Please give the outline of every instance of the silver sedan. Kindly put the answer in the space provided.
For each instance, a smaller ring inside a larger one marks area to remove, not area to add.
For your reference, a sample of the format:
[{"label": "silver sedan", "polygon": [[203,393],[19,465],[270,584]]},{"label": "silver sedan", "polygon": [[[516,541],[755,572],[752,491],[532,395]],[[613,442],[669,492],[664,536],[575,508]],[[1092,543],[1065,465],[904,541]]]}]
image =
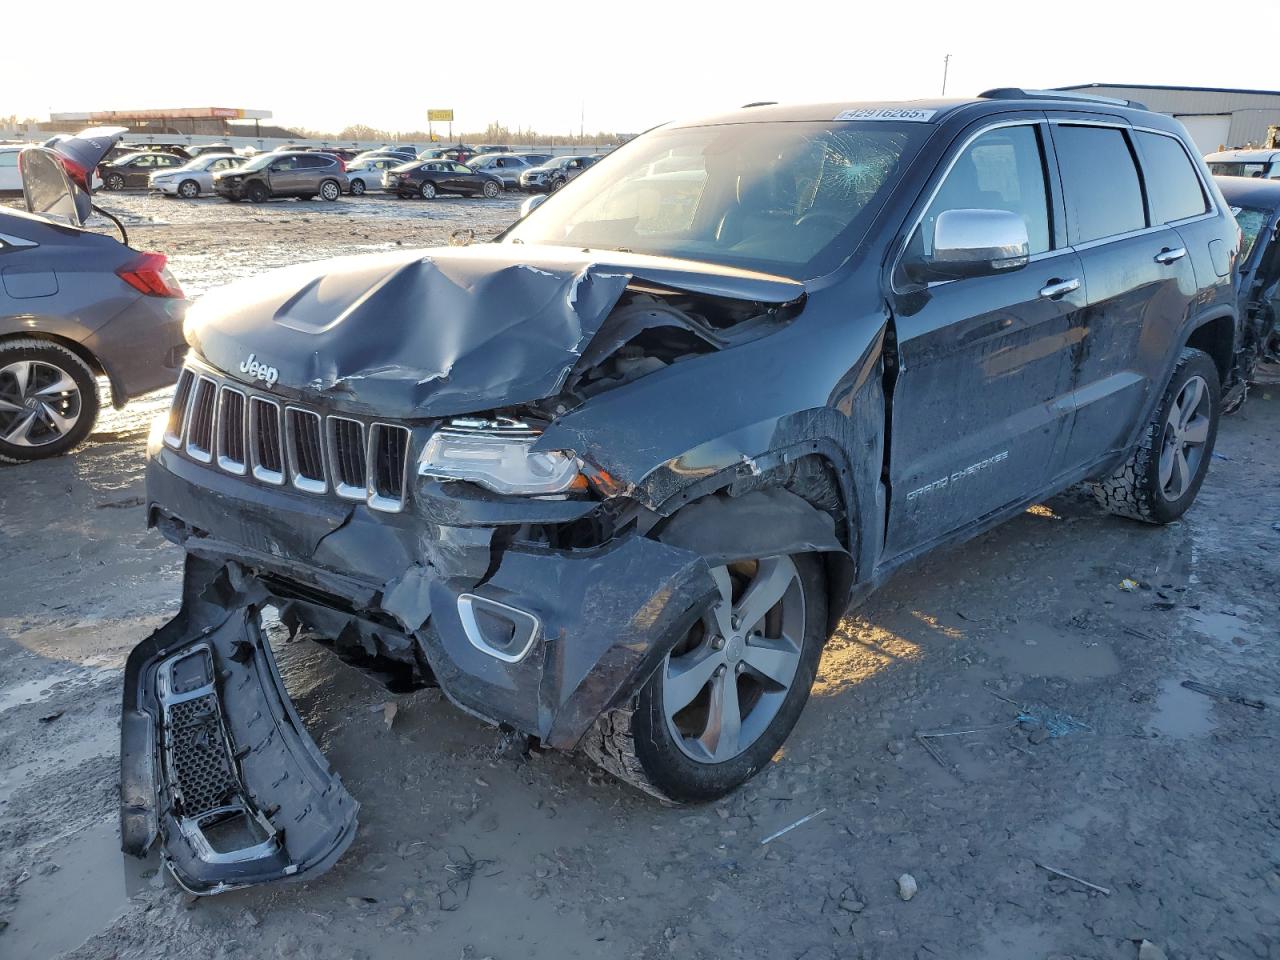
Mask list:
[{"label": "silver sedan", "polygon": [[193,159],[183,166],[156,172],[150,176],[149,187],[164,194],[192,200],[202,194],[213,194],[213,174],[236,167],[246,162],[247,158],[232,154],[206,154]]}]

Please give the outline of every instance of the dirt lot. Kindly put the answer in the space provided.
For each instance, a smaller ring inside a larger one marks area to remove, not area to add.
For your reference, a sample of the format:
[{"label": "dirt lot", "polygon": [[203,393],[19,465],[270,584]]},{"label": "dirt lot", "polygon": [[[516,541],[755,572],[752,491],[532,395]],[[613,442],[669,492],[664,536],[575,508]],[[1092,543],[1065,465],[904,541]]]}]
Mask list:
[{"label": "dirt lot", "polygon": [[[318,957],[324,960],[612,958],[945,958],[951,960],[1134,958],[1147,938],[1174,960],[1280,958],[1280,653],[1276,630],[1280,562],[1280,388],[1271,388],[1222,425],[1217,456],[1197,505],[1182,523],[1159,529],[1101,516],[1081,491],[1065,493],[978,540],[905,571],[844,624],[827,651],[813,700],[775,764],[725,803],[669,809],[608,779],[579,757],[508,750],[498,732],[451,708],[435,690],[394,697],[309,642],[277,643],[281,670],[309,728],[362,806],[359,838],[333,871],[309,883],[190,901],[149,864],[125,866],[117,850],[116,798],[120,667],[129,648],[176,610],[181,554],[143,526],[142,454],[148,419],[167,404],[160,395],[104,417],[90,444],[70,458],[0,471],[0,958]],[[407,244],[441,243],[459,225],[493,232],[513,217],[517,199],[402,202],[372,196],[333,204],[281,202],[261,207],[112,196],[106,203],[128,215],[135,247],[164,250],[192,292],[278,264]],[[1210,698],[1180,686],[1186,678],[1263,697],[1264,708]],[[908,903],[899,897],[897,877],[911,873],[920,890]],[[768,844],[763,838],[817,811],[819,815]],[[1046,726],[1017,725],[1019,714],[1041,717]],[[917,731],[973,732],[917,740]],[[399,706],[390,728],[383,720],[388,699]],[[1110,893],[1051,874],[1063,870]]]}]

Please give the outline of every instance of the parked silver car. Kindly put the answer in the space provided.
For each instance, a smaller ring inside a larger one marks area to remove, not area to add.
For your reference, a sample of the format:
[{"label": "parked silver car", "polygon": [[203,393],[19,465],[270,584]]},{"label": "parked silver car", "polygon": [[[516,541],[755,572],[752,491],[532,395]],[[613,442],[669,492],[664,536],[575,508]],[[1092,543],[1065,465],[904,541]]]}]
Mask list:
[{"label": "parked silver car", "polygon": [[232,202],[246,199],[254,203],[262,203],[274,197],[295,197],[309,200],[317,195],[327,201],[335,201],[349,188],[344,161],[334,155],[316,152],[274,152],[258,156],[243,165],[214,175],[214,192]]},{"label": "parked silver car", "polygon": [[568,156],[554,158],[543,165],[523,171],[520,176],[519,187],[530,192],[556,192],[570,180],[575,178],[587,168],[596,162],[596,158],[589,156]]},{"label": "parked silver car", "polygon": [[357,158],[347,165],[347,174],[349,182],[349,193],[358,196],[370,190],[382,190],[383,173],[408,162],[399,156],[381,155],[373,155],[362,158]]},{"label": "parked silver car", "polygon": [[214,193],[213,178],[215,173],[236,168],[246,162],[247,158],[233,154],[204,154],[175,169],[166,169],[150,174],[149,187],[168,196],[177,196],[187,199],[193,199],[203,194]]},{"label": "parked silver car", "polygon": [[477,171],[490,174],[499,178],[503,183],[505,189],[519,188],[521,175],[536,165],[521,155],[490,153],[477,155],[471,159],[468,165]]}]

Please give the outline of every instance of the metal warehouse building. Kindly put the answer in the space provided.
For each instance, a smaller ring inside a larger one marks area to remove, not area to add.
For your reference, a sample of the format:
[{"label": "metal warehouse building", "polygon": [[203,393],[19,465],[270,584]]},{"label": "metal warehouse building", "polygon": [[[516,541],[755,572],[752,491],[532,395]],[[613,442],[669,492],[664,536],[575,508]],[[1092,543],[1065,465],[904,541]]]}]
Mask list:
[{"label": "metal warehouse building", "polygon": [[1154,111],[1172,115],[1185,125],[1202,152],[1207,154],[1225,148],[1267,145],[1270,128],[1280,127],[1280,91],[1264,91],[1239,89],[1092,83],[1058,88],[1099,95],[1139,101]]}]

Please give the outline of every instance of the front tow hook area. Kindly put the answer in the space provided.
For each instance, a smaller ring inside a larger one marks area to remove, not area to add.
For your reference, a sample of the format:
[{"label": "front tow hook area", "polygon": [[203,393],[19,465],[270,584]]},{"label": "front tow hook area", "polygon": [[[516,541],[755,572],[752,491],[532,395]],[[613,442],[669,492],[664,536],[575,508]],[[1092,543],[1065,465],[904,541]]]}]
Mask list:
[{"label": "front tow hook area", "polygon": [[164,861],[180,885],[193,894],[213,894],[258,883],[295,879],[324,871],[345,851],[356,831],[358,807],[305,730],[284,688],[261,624],[259,598],[243,594],[230,584],[233,571],[188,558],[182,611],[131,652],[126,669],[122,742],[121,813],[123,851],[144,857],[159,838]]}]

